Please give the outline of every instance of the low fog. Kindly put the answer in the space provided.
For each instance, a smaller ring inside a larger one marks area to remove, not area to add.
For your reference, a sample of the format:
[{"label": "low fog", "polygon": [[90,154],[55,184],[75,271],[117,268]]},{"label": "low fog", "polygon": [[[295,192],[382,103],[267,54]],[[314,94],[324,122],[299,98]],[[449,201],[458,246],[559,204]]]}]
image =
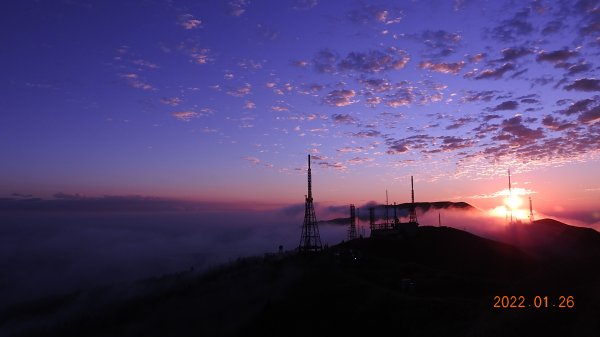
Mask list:
[{"label": "low fog", "polygon": [[[13,212],[0,215],[0,277],[0,296],[4,305],[77,290],[95,286],[124,282],[186,270],[200,271],[245,256],[277,252],[280,244],[286,250],[294,249],[298,245],[303,214],[288,214],[278,211],[159,212],[123,213],[91,212],[85,213],[63,212]],[[322,225],[320,229],[323,244],[336,244],[344,239],[345,227]]]}]

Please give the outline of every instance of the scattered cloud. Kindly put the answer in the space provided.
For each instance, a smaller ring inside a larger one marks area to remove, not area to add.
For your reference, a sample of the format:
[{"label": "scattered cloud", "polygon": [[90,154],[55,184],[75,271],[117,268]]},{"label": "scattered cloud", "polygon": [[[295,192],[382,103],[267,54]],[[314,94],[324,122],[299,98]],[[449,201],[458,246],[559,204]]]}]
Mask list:
[{"label": "scattered cloud", "polygon": [[337,70],[335,65],[339,58],[337,54],[332,51],[328,49],[324,49],[319,51],[313,59],[313,64],[316,71],[320,73],[333,73]]},{"label": "scattered cloud", "polygon": [[183,41],[178,44],[177,49],[181,52],[189,56],[191,60],[191,62],[204,65],[214,60],[210,55],[211,53],[210,49],[205,47],[201,46],[201,44],[194,39],[188,39]]},{"label": "scattered cloud", "polygon": [[517,97],[517,101],[518,99],[520,103],[529,104],[539,104],[540,102],[539,100],[540,96],[536,94],[532,94],[528,95]]},{"label": "scattered cloud", "polygon": [[[559,110],[558,113],[568,116],[577,115],[577,118],[581,123],[588,124],[596,122],[600,117],[600,96],[596,95],[594,97],[573,102],[565,109]],[[555,120],[548,119],[548,123],[549,123]],[[562,104],[566,103],[560,102]],[[564,124],[568,122],[563,122]]]},{"label": "scattered cloud", "polygon": [[574,102],[569,105],[567,109],[560,110],[559,113],[569,116],[573,114],[575,114],[587,111],[594,103],[600,103],[600,97],[595,97],[591,99],[585,99]]},{"label": "scattered cloud", "polygon": [[384,99],[385,104],[389,106],[394,108],[402,106],[407,106],[414,102],[416,97],[413,92],[412,88],[400,88],[395,93],[386,95]]},{"label": "scattered cloud", "polygon": [[512,62],[517,60],[532,53],[530,49],[522,47],[519,47],[515,48],[506,48],[501,51],[502,55],[502,58],[498,60],[497,61],[505,63],[508,62]]},{"label": "scattered cloud", "polygon": [[372,130],[366,130],[350,134],[354,137],[361,138],[369,138],[376,137],[381,135],[381,132],[376,130],[370,129]]},{"label": "scattered cloud", "polygon": [[229,1],[228,6],[229,4],[229,14],[233,16],[239,17],[243,15],[246,11],[247,8],[249,4],[249,0],[231,0],[233,1]]},{"label": "scattered cloud", "polygon": [[178,111],[180,112],[176,112],[172,113],[172,116],[178,119],[178,120],[188,122],[195,118],[199,117],[199,113],[192,111]]},{"label": "scattered cloud", "polygon": [[152,69],[158,69],[159,67],[158,65],[149,61],[141,59],[137,59],[131,62],[133,63],[133,64],[141,68]]},{"label": "scattered cloud", "polygon": [[362,164],[375,161],[374,160],[374,158],[364,157],[355,157],[346,161],[349,162],[347,163],[354,165],[358,164]]},{"label": "scattered cloud", "polygon": [[263,68],[263,65],[264,61],[258,61],[250,59],[243,59],[237,63],[238,67],[245,70],[258,70]]},{"label": "scattered cloud", "polygon": [[348,168],[340,162],[331,163],[326,161],[322,161],[318,163],[319,165],[320,166],[324,168],[330,168],[342,171],[344,171]]},{"label": "scattered cloud", "polygon": [[323,85],[312,83],[314,84],[305,84],[301,85],[298,89],[298,93],[306,95],[311,95],[316,96],[324,87]]},{"label": "scattered cloud", "polygon": [[354,90],[349,90],[343,89],[345,90],[333,90],[322,100],[327,104],[331,106],[341,107],[346,106],[352,104],[356,102],[353,98],[357,95]]},{"label": "scattered cloud", "polygon": [[459,73],[461,69],[465,66],[465,62],[461,61],[452,63],[435,63],[431,61],[424,61],[419,64],[420,68],[442,73],[449,74],[453,74],[455,75]]},{"label": "scattered cloud", "polygon": [[575,57],[579,56],[579,52],[573,50],[564,49],[551,52],[541,51],[536,57],[536,61],[541,62],[548,62],[552,63],[556,65],[564,64],[568,60]]},{"label": "scattered cloud", "polygon": [[579,114],[578,120],[583,123],[588,124],[594,123],[598,121],[600,121],[600,106],[596,106],[596,107],[584,112],[580,115]]},{"label": "scattered cloud", "polygon": [[260,163],[260,159],[257,158],[252,156],[247,156],[242,158],[243,159],[247,161],[252,164],[256,165]]},{"label": "scattered cloud", "polygon": [[399,70],[404,68],[410,59],[407,53],[403,50],[394,47],[390,47],[383,50],[372,50],[365,52],[350,52],[346,57],[341,58],[335,53],[327,49],[321,50],[313,60],[314,68],[321,73],[333,73],[337,72],[350,73],[376,74],[392,70]]},{"label": "scattered cloud", "polygon": [[146,82],[141,79],[138,74],[134,73],[126,73],[128,74],[123,74],[122,73],[121,78],[125,79],[125,80],[129,86],[137,89],[141,89],[147,91],[154,91],[159,90],[147,82]]},{"label": "scattered cloud", "polygon": [[600,80],[596,79],[582,78],[584,79],[578,79],[576,80],[572,83],[564,87],[566,90],[587,91],[585,92],[596,91],[600,91]]},{"label": "scattered cloud", "polygon": [[357,119],[352,116],[348,114],[332,114],[331,119],[334,123],[339,124],[355,124],[358,122]]},{"label": "scattered cloud", "polygon": [[181,98],[177,97],[165,97],[167,98],[162,98],[160,101],[160,103],[167,105],[173,106],[177,106],[182,103],[182,102]]},{"label": "scattered cloud", "polygon": [[562,131],[576,126],[576,124],[574,123],[563,120],[560,120],[551,115],[546,115],[542,120],[542,124],[549,129],[555,131]]},{"label": "scattered cloud", "polygon": [[474,143],[474,141],[470,139],[457,137],[453,136],[445,136],[441,137],[442,142],[441,149],[443,151],[454,151],[460,149],[467,148],[471,147]]},{"label": "scattered cloud", "polygon": [[494,112],[497,111],[515,110],[517,109],[519,105],[518,102],[514,101],[505,101],[490,109],[490,111]]},{"label": "scattered cloud", "polygon": [[461,118],[454,119],[452,124],[448,125],[446,128],[446,130],[452,130],[461,128],[467,124],[475,121],[475,119],[471,117],[459,117]]},{"label": "scattered cloud", "polygon": [[389,154],[400,154],[407,153],[409,150],[408,144],[406,142],[399,140],[395,141],[393,141],[389,146],[387,152]]},{"label": "scattered cloud", "polygon": [[336,150],[338,151],[336,152],[347,153],[361,153],[366,151],[365,147],[359,146],[354,147],[350,146],[346,146]]},{"label": "scattered cloud", "polygon": [[408,54],[404,51],[393,47],[389,47],[384,51],[372,50],[365,53],[355,52],[350,53],[342,60],[337,65],[339,70],[344,71],[353,71],[363,73],[378,73],[390,70],[398,70],[404,68],[409,60]]},{"label": "scattered cloud", "polygon": [[365,101],[369,106],[373,107],[381,103],[382,101],[383,100],[379,97],[375,96],[371,96],[370,94],[366,94],[367,97],[366,97]]},{"label": "scattered cloud", "polygon": [[387,8],[370,4],[361,3],[361,7],[348,12],[347,17],[353,22],[359,24],[369,24],[373,25],[378,24],[382,24],[387,25],[399,23],[403,17],[402,11],[396,8]]},{"label": "scattered cloud", "polygon": [[570,75],[574,75],[579,73],[586,72],[592,69],[592,65],[583,61],[576,64],[564,64],[567,68],[567,74]]},{"label": "scattered cloud", "polygon": [[524,121],[522,116],[517,116],[512,118],[504,120],[501,124],[501,134],[492,138],[495,140],[508,142],[510,146],[518,147],[533,143],[533,142],[544,137],[544,133],[541,128],[533,129],[528,127],[523,123]]},{"label": "scattered cloud", "polygon": [[227,92],[230,95],[236,97],[243,97],[249,94],[250,94],[252,86],[249,83],[245,83],[243,86],[236,89],[232,89]]},{"label": "scattered cloud", "polygon": [[475,75],[475,79],[500,79],[507,72],[512,70],[516,70],[514,64],[510,63],[506,63],[501,66],[497,68],[493,69],[488,69],[482,70],[476,77]]},{"label": "scattered cloud", "polygon": [[514,14],[510,19],[502,20],[499,25],[492,29],[491,33],[492,37],[503,42],[513,42],[518,38],[522,36],[526,36],[530,34],[534,31],[534,27],[529,21],[529,13],[530,9],[526,8]]},{"label": "scattered cloud", "polygon": [[588,7],[584,9],[584,15],[583,24],[580,30],[583,36],[596,36],[600,31],[600,9],[597,4],[592,1],[581,1],[577,5]]},{"label": "scattered cloud", "polygon": [[391,138],[386,139],[386,145],[388,145],[388,150],[385,152],[388,154],[403,154],[408,152],[411,150],[425,150],[434,143],[435,137],[425,134],[418,134],[401,139],[397,139]]},{"label": "scattered cloud", "polygon": [[487,56],[487,54],[485,53],[479,53],[470,57],[469,60],[472,63],[478,63],[484,60]]},{"label": "scattered cloud", "polygon": [[459,34],[450,32],[443,30],[425,30],[420,34],[419,39],[424,43],[428,50],[435,50],[435,52],[431,54],[428,53],[429,56],[434,57],[443,57],[448,56],[454,53],[456,48],[459,44],[462,38]]},{"label": "scattered cloud", "polygon": [[393,89],[394,87],[388,80],[380,78],[371,78],[367,79],[363,79],[359,80],[360,83],[364,85],[365,89],[369,92],[374,93],[380,93],[389,91]]},{"label": "scattered cloud", "polygon": [[200,27],[202,23],[202,21],[198,19],[195,19],[193,15],[189,14],[184,14],[179,17],[179,25],[183,27],[184,29],[189,30],[195,29]]},{"label": "scattered cloud", "polygon": [[467,102],[471,103],[472,102],[480,102],[478,101],[488,102],[492,100],[498,93],[498,91],[492,90],[477,91],[473,90],[469,90],[469,91],[464,92],[463,96],[461,97],[460,102],[464,103]]},{"label": "scattered cloud", "polygon": [[491,199],[501,197],[506,197],[510,195],[526,195],[535,194],[536,192],[530,189],[523,188],[517,187],[513,187],[510,191],[506,188],[492,193],[475,195],[464,197],[471,199]]},{"label": "scattered cloud", "polygon": [[286,112],[290,110],[288,106],[284,104],[277,104],[279,105],[275,105],[271,106],[271,110],[273,111],[280,112]]},{"label": "scattered cloud", "polygon": [[544,35],[550,35],[559,32],[565,28],[565,26],[561,20],[553,20],[549,22],[548,22],[541,32]]},{"label": "scattered cloud", "polygon": [[296,66],[297,67],[303,68],[307,67],[310,63],[309,61],[303,60],[294,60],[296,61],[292,61],[292,65]]}]

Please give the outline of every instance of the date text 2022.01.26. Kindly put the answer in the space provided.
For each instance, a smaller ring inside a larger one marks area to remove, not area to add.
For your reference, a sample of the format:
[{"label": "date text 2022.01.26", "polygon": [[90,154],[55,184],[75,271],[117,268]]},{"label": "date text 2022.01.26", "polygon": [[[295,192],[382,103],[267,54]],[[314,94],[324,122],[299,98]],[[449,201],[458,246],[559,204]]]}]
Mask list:
[{"label": "date text 2022.01.26", "polygon": [[575,307],[575,300],[574,296],[561,296],[556,297],[542,296],[536,296],[528,298],[525,296],[494,296],[493,304],[493,308],[500,308],[504,309],[509,308],[537,308],[535,309],[544,308],[563,308],[570,309]]}]

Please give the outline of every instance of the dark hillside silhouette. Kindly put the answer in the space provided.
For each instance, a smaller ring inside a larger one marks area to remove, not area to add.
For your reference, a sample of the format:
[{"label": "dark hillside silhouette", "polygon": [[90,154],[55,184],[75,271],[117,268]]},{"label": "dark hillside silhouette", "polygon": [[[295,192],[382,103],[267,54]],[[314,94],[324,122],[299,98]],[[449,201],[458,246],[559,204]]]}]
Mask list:
[{"label": "dark hillside silhouette", "polygon": [[497,239],[504,242],[517,246],[533,254],[556,258],[559,259],[600,258],[600,233],[591,228],[587,228],[571,226],[553,219],[541,219],[530,223],[520,223],[507,227],[506,231],[498,235]]}]

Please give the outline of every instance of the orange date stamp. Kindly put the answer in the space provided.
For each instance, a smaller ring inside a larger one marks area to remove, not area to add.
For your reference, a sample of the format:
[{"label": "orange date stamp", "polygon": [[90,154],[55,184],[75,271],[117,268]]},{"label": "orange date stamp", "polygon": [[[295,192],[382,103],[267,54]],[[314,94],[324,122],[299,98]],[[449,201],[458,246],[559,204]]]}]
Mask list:
[{"label": "orange date stamp", "polygon": [[521,296],[494,296],[493,301],[493,308],[506,309],[520,309],[533,308],[537,309],[546,308],[558,308],[573,309],[575,306],[575,296],[562,296],[535,296],[531,297]]}]

